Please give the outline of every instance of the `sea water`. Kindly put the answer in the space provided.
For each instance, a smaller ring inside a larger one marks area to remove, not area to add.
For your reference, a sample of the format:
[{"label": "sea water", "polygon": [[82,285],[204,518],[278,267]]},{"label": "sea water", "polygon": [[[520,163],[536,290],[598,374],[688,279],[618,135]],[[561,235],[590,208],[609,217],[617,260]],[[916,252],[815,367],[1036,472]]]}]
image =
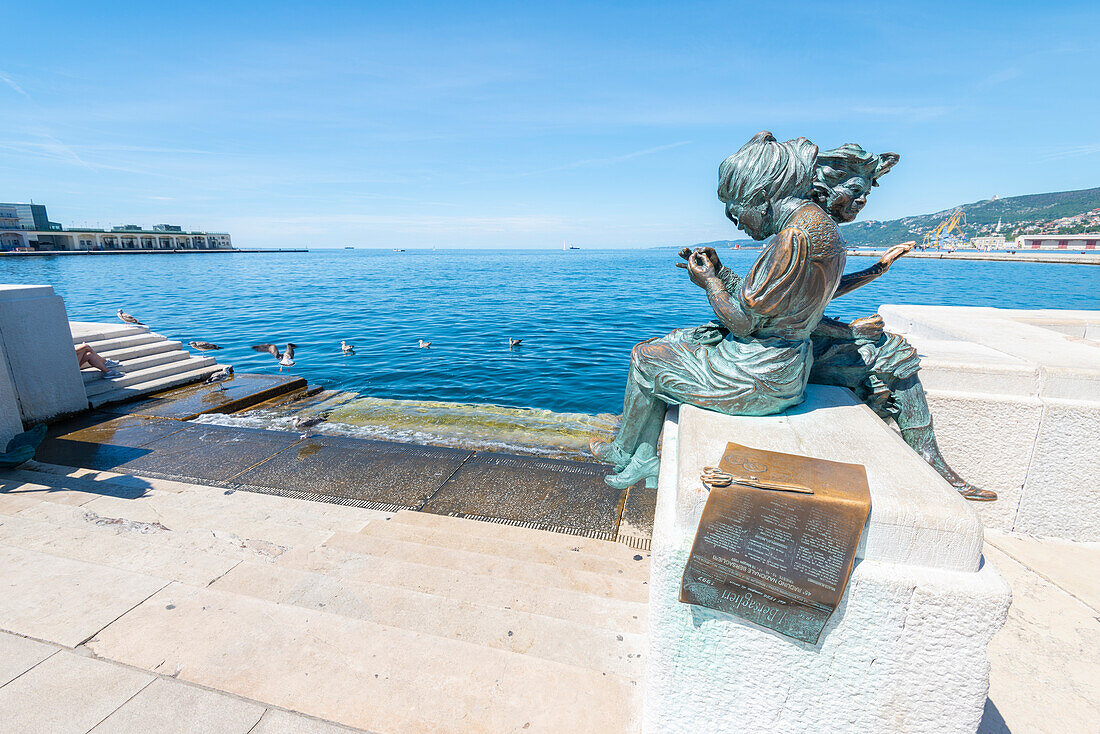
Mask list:
[{"label": "sea water", "polygon": [[[212,341],[224,347],[213,355],[239,372],[278,373],[277,360],[249,348],[257,343],[296,344],[295,366],[284,370],[326,390],[310,401],[281,411],[204,419],[278,428],[287,425],[293,412],[323,410],[330,418],[320,431],[464,445],[539,449],[568,456],[580,452],[588,436],[609,432],[619,411],[631,347],[639,341],[714,318],[704,293],[678,268],[675,250],[340,250],[269,254],[233,253],[38,257],[0,259],[0,283],[50,284],[64,298],[70,320],[114,322],[120,307],[171,339]],[[872,314],[883,303],[1062,309],[1100,309],[1100,266],[939,260],[903,260],[877,281],[835,301],[828,314],[845,320]],[[745,274],[759,252],[722,250],[724,263]],[[848,271],[870,267],[872,258],[852,257]],[[341,339],[355,345],[354,355],[341,354]],[[522,339],[521,346],[509,349],[509,339]],[[418,340],[431,341],[431,348],[420,349]]]}]

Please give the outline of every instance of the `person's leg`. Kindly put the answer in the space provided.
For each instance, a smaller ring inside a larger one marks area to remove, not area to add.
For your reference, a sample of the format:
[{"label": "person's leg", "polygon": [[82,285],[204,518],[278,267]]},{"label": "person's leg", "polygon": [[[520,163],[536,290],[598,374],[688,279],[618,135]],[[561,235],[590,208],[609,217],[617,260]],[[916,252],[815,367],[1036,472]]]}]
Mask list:
[{"label": "person's leg", "polygon": [[616,465],[617,474],[607,477],[605,481],[612,487],[624,488],[644,479],[650,485],[654,484],[659,466],[656,450],[668,403],[654,395],[646,385],[640,366],[651,356],[650,352],[662,350],[662,346],[655,343],[643,343],[634,348],[632,355],[631,369],[624,398],[623,420],[618,433],[607,452]]},{"label": "person's leg", "polygon": [[998,496],[994,491],[980,489],[967,482],[950,467],[942,455],[935,437],[931,416],[926,397],[918,377],[915,375],[899,382],[893,392],[893,399],[898,409],[896,420],[906,443],[967,499],[981,501],[995,500]]},{"label": "person's leg", "polygon": [[90,346],[82,345],[81,349],[78,349],[78,357],[81,365],[87,364],[104,373],[110,373],[111,369],[100,355],[96,354]]}]

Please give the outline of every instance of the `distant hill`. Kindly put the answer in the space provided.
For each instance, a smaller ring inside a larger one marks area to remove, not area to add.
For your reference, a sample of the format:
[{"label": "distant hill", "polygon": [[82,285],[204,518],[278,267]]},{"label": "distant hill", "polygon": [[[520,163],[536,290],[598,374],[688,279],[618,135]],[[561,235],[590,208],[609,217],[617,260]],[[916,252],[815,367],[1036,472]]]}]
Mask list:
[{"label": "distant hill", "polygon": [[[1010,239],[1022,234],[1044,232],[1068,234],[1100,230],[1100,187],[1088,189],[989,199],[960,206],[966,216],[966,224],[963,228],[967,238],[998,233],[997,226],[1000,221],[999,233]],[[920,242],[957,208],[953,207],[936,213],[912,216],[886,221],[859,221],[840,227],[849,246],[881,247],[911,240]],[[753,241],[745,239],[701,243],[694,246],[730,247],[736,244],[745,245]]]}]

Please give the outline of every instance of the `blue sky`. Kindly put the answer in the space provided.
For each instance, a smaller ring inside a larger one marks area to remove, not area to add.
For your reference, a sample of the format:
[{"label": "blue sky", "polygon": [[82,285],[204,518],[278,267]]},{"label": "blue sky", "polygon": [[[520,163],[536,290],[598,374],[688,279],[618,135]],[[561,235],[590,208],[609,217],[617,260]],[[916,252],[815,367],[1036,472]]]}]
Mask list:
[{"label": "blue sky", "polygon": [[1094,2],[718,3],[699,3],[135,3],[8,3],[3,11],[5,34],[0,56],[0,201],[40,201],[65,226],[168,223],[231,232],[238,246],[487,247],[641,247],[737,237],[714,194],[717,164],[758,130],[769,129],[782,139],[804,135],[824,148],[853,140],[874,151],[895,150],[902,159],[873,196],[864,216],[879,219],[929,212],[988,197],[1100,186],[1100,85],[1097,74],[1099,11]]}]

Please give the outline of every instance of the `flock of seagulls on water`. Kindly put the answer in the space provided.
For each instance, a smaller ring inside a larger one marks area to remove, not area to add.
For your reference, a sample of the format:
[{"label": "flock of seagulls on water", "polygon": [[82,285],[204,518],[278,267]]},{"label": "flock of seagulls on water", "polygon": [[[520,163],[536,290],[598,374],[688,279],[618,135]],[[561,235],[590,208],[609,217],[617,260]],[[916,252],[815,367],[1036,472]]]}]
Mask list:
[{"label": "flock of seagulls on water", "polygon": [[[265,343],[251,346],[254,351],[269,354],[278,361],[280,373],[284,367],[291,367],[295,365],[294,356],[296,345],[288,342],[281,351],[276,344]],[[302,431],[301,438],[307,437],[308,429],[326,420],[326,415],[317,415],[309,417],[296,416],[291,423],[295,430]],[[203,384],[210,385],[218,385],[220,390],[225,391],[224,383],[232,379],[234,373],[232,365],[226,365],[209,376]],[[188,342],[189,346],[198,351],[205,357],[207,352],[221,350],[221,346],[207,341],[193,340]],[[142,326],[146,325],[130,314],[118,308],[117,315],[120,320],[128,324]],[[355,355],[355,346],[342,339],[339,346],[343,355]],[[508,338],[508,349],[514,349],[520,346],[523,339]],[[422,349],[431,348],[433,342],[418,339],[418,347]]]},{"label": "flock of seagulls on water", "polygon": [[[291,367],[295,365],[294,356],[296,347],[295,343],[286,343],[281,351],[276,344],[265,343],[251,346],[254,351],[269,354],[278,361],[280,373],[284,367]],[[304,439],[308,437],[312,428],[326,421],[329,416],[324,413],[308,416],[295,416],[291,422],[291,427],[300,433],[300,438]],[[232,365],[226,365],[209,375],[203,384],[208,385],[217,385],[220,391],[225,391],[225,383],[233,378],[234,372]],[[221,350],[221,346],[208,341],[192,340],[187,343],[193,349],[198,350],[204,358],[207,352]],[[145,324],[130,314],[118,308],[117,317],[126,324],[145,326]],[[355,355],[355,346],[341,339],[340,348],[343,355]],[[508,349],[513,350],[521,345],[522,339],[508,338]],[[418,348],[425,349],[431,348],[433,342],[418,339]]]}]

